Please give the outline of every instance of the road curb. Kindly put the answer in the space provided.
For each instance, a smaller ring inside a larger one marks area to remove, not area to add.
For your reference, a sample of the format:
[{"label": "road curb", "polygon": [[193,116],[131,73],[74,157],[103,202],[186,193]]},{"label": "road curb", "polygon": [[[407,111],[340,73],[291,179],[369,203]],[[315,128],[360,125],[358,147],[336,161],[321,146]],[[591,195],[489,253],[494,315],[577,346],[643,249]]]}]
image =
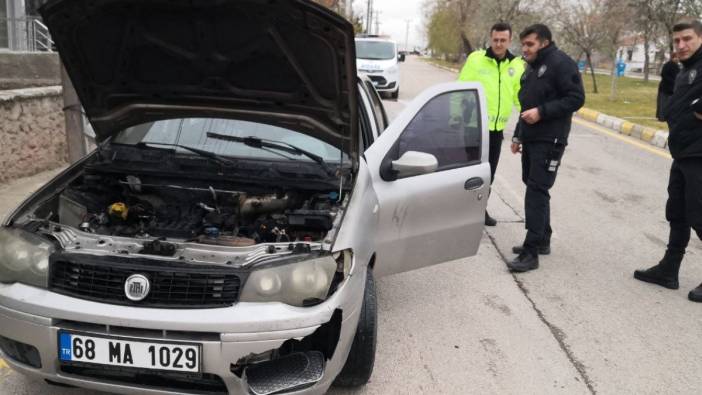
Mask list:
[{"label": "road curb", "polygon": [[658,130],[640,125],[587,108],[582,108],[575,114],[580,118],[593,122],[613,130],[621,134],[638,139],[660,148],[667,148],[667,144],[669,132],[662,130]]},{"label": "road curb", "polygon": [[461,71],[460,70],[456,68],[451,68],[434,63],[430,62],[428,62],[432,65],[441,69],[448,71],[457,73]]},{"label": "road curb", "polygon": [[[669,132],[662,130],[658,130],[630,122],[626,120],[607,115],[598,111],[587,108],[582,108],[575,114],[579,117],[588,121],[593,122],[613,130],[621,134],[638,139],[660,148],[667,148]],[[431,62],[428,62],[432,65],[441,69],[452,72],[459,72],[458,69],[448,67]]]}]

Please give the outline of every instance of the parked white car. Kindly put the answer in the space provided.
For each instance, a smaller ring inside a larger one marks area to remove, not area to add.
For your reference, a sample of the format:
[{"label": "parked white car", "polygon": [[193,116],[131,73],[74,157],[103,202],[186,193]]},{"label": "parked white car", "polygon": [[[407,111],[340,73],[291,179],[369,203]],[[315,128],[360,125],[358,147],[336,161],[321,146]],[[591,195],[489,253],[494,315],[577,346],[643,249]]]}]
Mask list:
[{"label": "parked white car", "polygon": [[356,37],[356,63],[359,74],[363,74],[369,77],[378,91],[382,93],[386,93],[392,98],[397,99],[399,95],[400,85],[400,72],[399,63],[405,61],[405,55],[398,52],[396,43],[389,39],[376,36]]},{"label": "parked white car", "polygon": [[187,0],[107,0],[86,5],[75,0],[54,0],[40,9],[95,132],[99,148],[49,182],[18,207],[0,229],[0,354],[14,370],[46,382],[120,393],[181,394],[219,393],[242,394],[323,394],[331,385],[356,386],[366,383],[373,370],[377,326],[374,278],[476,254],[481,237],[489,182],[487,122],[482,87],[473,83],[450,83],[432,87],[413,100],[389,126],[379,97],[366,77],[356,78],[353,26],[329,10],[304,0],[194,2]]}]

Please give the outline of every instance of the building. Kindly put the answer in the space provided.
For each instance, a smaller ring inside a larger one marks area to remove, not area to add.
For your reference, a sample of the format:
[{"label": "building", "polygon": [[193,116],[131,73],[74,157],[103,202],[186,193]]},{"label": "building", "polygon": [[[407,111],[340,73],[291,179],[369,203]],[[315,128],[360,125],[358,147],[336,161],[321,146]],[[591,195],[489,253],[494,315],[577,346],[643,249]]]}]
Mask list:
[{"label": "building", "polygon": [[51,50],[51,40],[46,26],[42,23],[37,11],[38,6],[40,5],[42,0],[0,0],[0,51],[25,52],[42,52]]},{"label": "building", "polygon": [[[626,71],[643,72],[645,61],[645,51],[644,40],[641,35],[631,35],[623,39],[622,43],[617,52],[617,59],[626,63]],[[653,41],[649,43],[649,55],[650,69],[652,73],[656,73],[662,63],[670,57],[666,52],[666,47],[664,42]]]}]

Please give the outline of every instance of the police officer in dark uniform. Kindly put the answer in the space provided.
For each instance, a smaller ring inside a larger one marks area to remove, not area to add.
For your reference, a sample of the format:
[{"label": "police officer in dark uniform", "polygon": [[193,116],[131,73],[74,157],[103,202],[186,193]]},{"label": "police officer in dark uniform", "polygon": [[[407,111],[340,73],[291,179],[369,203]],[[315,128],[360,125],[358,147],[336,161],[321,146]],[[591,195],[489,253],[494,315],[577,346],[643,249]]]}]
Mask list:
[{"label": "police officer in dark uniform", "polygon": [[676,78],[681,68],[677,56],[674,52],[670,54],[672,58],[663,65],[661,73],[661,80],[658,87],[657,100],[656,117],[660,122],[665,122],[664,112],[669,100],[673,93]]},{"label": "police officer in dark uniform", "polygon": [[[676,52],[683,66],[683,70],[677,76],[673,94],[670,98],[664,114],[670,130],[668,145],[673,159],[671,168],[668,189],[669,196],[666,206],[666,218],[670,224],[669,242],[664,256],[659,264],[646,270],[638,270],[634,272],[634,277],[639,280],[659,285],[671,289],[679,289],[678,276],[679,268],[691,235],[692,228],[702,240],[702,24],[696,20],[676,24],[673,29],[673,36]],[[702,284],[688,293],[689,300],[702,303]]]},{"label": "police officer in dark uniform", "polygon": [[527,186],[525,198],[525,215],[527,234],[523,245],[512,248],[518,257],[507,265],[511,271],[521,272],[537,269],[539,264],[538,254],[550,254],[550,241],[552,230],[550,224],[549,190],[554,184],[561,158],[564,152],[571,126],[572,115],[584,104],[585,94],[577,64],[553,43],[551,31],[544,24],[536,24],[527,28],[520,34],[523,56],[528,65],[522,77],[519,98],[522,108],[522,112],[516,128],[511,149],[513,153],[522,152],[522,180]]}]

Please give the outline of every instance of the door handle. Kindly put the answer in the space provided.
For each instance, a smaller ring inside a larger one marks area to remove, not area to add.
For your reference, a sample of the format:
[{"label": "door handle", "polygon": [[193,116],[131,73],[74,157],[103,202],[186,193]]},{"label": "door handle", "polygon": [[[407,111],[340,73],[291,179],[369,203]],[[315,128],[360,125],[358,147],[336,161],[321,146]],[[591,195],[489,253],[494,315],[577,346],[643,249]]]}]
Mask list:
[{"label": "door handle", "polygon": [[469,179],[465,182],[464,187],[467,190],[475,190],[481,188],[484,184],[484,180],[480,177],[474,177]]}]

